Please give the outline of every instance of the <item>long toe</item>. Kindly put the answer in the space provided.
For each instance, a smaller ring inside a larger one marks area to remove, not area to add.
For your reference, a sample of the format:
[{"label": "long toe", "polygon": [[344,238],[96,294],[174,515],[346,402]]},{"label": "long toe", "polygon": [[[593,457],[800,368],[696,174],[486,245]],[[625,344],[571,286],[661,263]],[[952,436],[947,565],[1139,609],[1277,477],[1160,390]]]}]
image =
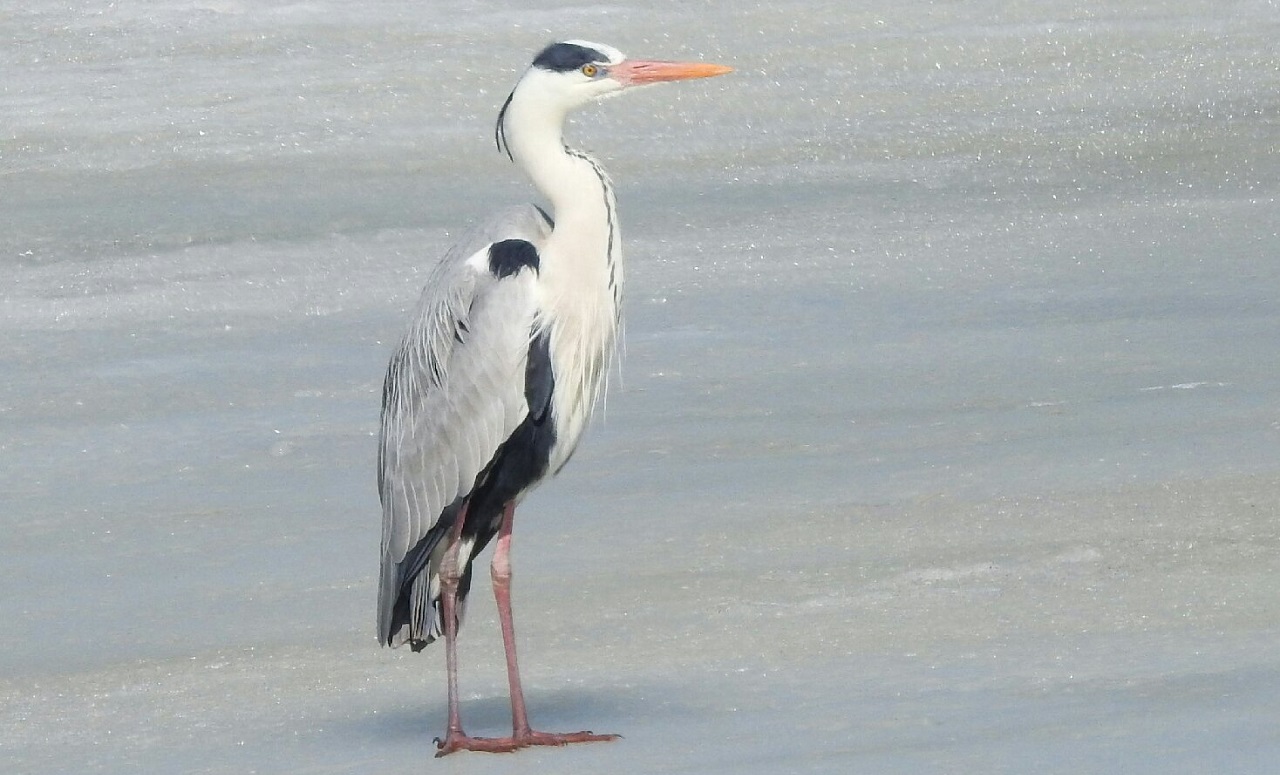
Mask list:
[{"label": "long toe", "polygon": [[526,733],[517,737],[523,745],[560,746],[576,743],[613,741],[622,738],[618,734],[596,734],[589,731],[584,731],[569,733],[549,733],[530,730]]},{"label": "long toe", "polygon": [[437,738],[437,751],[435,755],[438,758],[460,750],[499,753],[510,753],[528,744],[513,737],[497,738],[474,737],[463,734],[451,733],[443,739]]},{"label": "long toe", "polygon": [[568,733],[550,733],[530,730],[510,737],[474,737],[458,732],[447,734],[445,738],[436,738],[437,758],[459,751],[471,751],[497,753],[509,753],[524,747],[535,746],[562,746],[577,743],[614,741],[622,737],[615,734],[598,734],[588,731]]}]

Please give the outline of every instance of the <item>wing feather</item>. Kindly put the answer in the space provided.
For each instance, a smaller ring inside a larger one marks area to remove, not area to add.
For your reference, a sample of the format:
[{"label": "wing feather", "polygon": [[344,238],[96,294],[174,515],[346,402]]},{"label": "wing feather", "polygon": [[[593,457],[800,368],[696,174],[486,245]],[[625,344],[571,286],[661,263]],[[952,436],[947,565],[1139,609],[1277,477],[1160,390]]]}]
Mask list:
[{"label": "wing feather", "polygon": [[504,211],[458,243],[432,272],[407,333],[390,361],[384,387],[378,476],[383,518],[378,627],[381,641],[395,646],[412,638],[429,639],[430,633],[416,632],[393,616],[398,599],[411,579],[404,574],[422,570],[428,583],[411,585],[420,591],[410,602],[414,609],[424,606],[422,594],[439,587],[434,579],[443,547],[434,548],[426,566],[405,567],[409,552],[435,530],[447,509],[469,493],[479,475],[528,412],[524,397],[524,371],[536,308],[533,272],[523,271],[500,278],[488,271],[488,245],[503,239],[524,239],[539,247],[549,232],[547,222],[532,205]]}]

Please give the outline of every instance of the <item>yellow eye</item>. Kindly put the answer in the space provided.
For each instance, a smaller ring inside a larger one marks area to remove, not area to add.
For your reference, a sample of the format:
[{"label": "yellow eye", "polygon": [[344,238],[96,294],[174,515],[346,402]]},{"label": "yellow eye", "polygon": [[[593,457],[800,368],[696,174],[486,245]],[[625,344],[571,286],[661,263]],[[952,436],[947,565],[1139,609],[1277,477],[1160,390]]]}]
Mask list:
[{"label": "yellow eye", "polygon": [[600,69],[596,65],[588,63],[582,66],[581,70],[582,74],[590,78],[595,77]]}]

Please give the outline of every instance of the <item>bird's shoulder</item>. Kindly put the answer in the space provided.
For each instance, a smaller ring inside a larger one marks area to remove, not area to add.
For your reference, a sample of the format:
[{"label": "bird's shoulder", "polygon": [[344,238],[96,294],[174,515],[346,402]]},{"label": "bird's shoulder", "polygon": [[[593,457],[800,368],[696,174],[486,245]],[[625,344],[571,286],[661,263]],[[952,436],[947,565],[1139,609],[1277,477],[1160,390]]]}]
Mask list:
[{"label": "bird's shoulder", "polygon": [[[530,337],[534,306],[533,277],[539,266],[539,248],[550,232],[550,217],[532,204],[501,209],[454,244],[430,275],[397,352],[393,355],[389,379],[419,397],[433,390],[464,386],[471,380],[483,378],[475,372],[490,372],[513,359],[523,358]],[[420,408],[419,401],[384,406],[384,410]]]},{"label": "bird's shoulder", "polygon": [[543,209],[531,204],[503,208],[475,226],[450,247],[441,261],[442,268],[463,265],[476,254],[486,250],[493,244],[511,240],[521,240],[530,244],[536,249],[540,249],[550,233],[552,226],[551,218]]},{"label": "bird's shoulder", "polygon": [[[495,281],[511,278],[520,267],[520,263],[532,263],[536,270],[538,253],[551,231],[551,219],[542,209],[530,204],[503,208],[474,226],[453,243],[430,272],[411,319],[405,344],[422,333],[418,328],[426,321],[462,315],[476,297],[494,289]],[[518,243],[527,243],[527,247],[520,250],[511,250]],[[493,250],[496,246],[499,250],[495,258]]]},{"label": "bird's shoulder", "polygon": [[540,263],[539,249],[550,233],[551,219],[535,205],[520,205],[499,210],[459,239],[431,271],[396,357],[415,362],[419,369],[426,368],[441,378],[446,370],[468,369],[468,361],[490,362],[499,355],[492,351],[502,343],[493,340],[495,335],[511,340],[508,345],[519,345],[527,339],[529,318],[534,313],[532,282]]}]

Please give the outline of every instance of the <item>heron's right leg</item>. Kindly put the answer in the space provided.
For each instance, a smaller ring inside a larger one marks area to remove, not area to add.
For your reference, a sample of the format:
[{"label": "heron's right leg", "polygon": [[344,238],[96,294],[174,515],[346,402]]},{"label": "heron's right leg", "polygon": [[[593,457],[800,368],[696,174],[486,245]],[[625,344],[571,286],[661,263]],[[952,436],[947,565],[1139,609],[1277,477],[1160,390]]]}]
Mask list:
[{"label": "heron's right leg", "polygon": [[437,755],[442,755],[453,742],[465,737],[460,720],[457,666],[457,595],[461,576],[460,557],[460,537],[469,504],[464,503],[458,512],[448,538],[448,542],[439,571],[440,579],[446,655],[448,695],[448,721],[445,739],[437,741],[440,751]]},{"label": "heron's right leg", "polygon": [[519,747],[514,740],[507,738],[482,738],[469,736],[464,732],[460,720],[457,666],[457,600],[459,585],[462,574],[462,561],[460,557],[462,527],[470,504],[466,502],[460,510],[450,532],[449,541],[439,570],[446,653],[448,689],[448,723],[445,737],[436,739],[438,757],[460,750],[499,752],[510,752]]}]

